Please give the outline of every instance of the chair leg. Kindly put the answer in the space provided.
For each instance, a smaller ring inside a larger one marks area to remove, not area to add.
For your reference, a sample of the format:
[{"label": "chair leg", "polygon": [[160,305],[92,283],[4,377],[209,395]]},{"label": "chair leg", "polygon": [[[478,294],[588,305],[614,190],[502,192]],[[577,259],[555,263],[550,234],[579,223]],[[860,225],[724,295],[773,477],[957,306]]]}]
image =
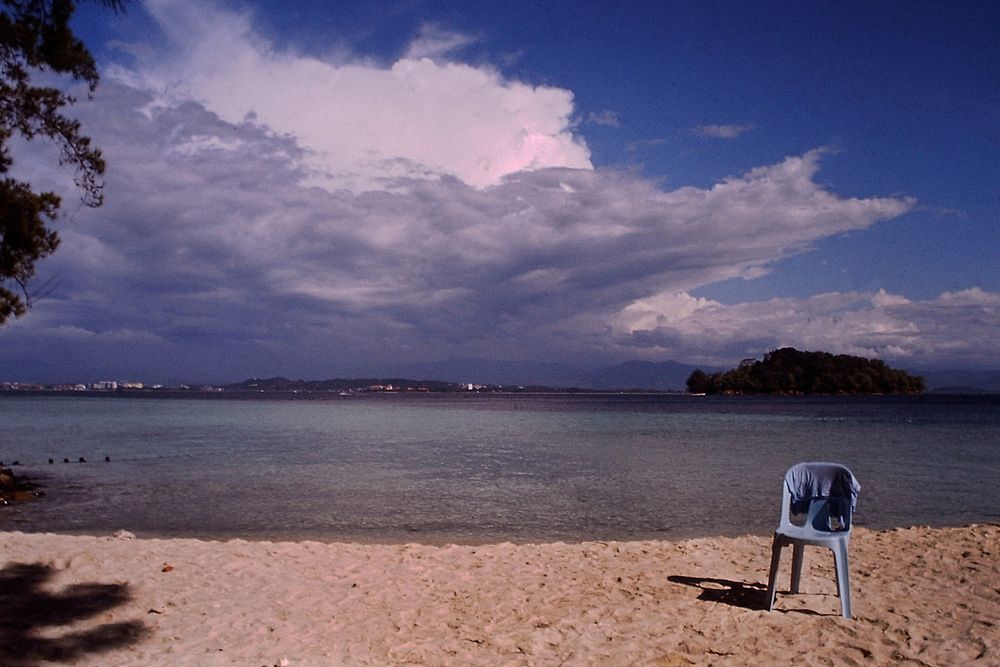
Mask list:
[{"label": "chair leg", "polygon": [[801,575],[804,559],[804,545],[800,544],[793,544],[793,554],[791,580],[790,593],[798,593],[800,588]]},{"label": "chair leg", "polygon": [[776,593],[776,584],[781,552],[783,545],[780,536],[775,534],[773,541],[767,593],[767,610],[772,611]]},{"label": "chair leg", "polygon": [[841,541],[834,550],[837,579],[838,592],[841,601],[842,617],[850,619],[852,616],[850,594],[849,568],[847,544]]},{"label": "chair leg", "polygon": [[835,571],[835,581],[837,589],[837,596],[841,598],[840,591],[840,580],[839,565],[837,555],[837,551],[835,548],[831,548],[831,552],[834,558],[835,564],[834,573]]}]

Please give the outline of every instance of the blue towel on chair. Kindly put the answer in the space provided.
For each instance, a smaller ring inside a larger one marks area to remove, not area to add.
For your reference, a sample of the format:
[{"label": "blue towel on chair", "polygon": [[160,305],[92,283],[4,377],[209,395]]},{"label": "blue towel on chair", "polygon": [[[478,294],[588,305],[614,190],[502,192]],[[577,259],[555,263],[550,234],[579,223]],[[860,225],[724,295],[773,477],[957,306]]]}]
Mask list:
[{"label": "blue towel on chair", "polygon": [[789,490],[792,501],[791,509],[793,513],[807,513],[811,499],[830,499],[830,517],[839,520],[840,527],[849,528],[849,515],[853,514],[861,487],[849,470],[840,465],[824,463],[801,463],[790,468],[785,475],[785,483]]}]

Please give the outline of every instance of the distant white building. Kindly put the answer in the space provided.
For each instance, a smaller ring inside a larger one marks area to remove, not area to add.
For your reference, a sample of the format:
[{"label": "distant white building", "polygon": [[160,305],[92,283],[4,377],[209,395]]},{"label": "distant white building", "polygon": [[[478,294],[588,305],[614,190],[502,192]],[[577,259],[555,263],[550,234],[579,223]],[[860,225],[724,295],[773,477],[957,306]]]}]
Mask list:
[{"label": "distant white building", "polygon": [[110,380],[101,381],[95,382],[91,384],[91,389],[96,390],[115,390],[119,387],[117,381]]}]

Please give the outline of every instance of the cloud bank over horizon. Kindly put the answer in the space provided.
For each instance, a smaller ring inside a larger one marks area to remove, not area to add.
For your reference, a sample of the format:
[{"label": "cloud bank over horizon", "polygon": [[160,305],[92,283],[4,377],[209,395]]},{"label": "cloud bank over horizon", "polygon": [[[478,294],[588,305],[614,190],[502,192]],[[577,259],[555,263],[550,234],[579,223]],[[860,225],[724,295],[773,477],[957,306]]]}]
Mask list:
[{"label": "cloud bank over horizon", "polygon": [[[816,180],[826,152],[822,147],[729,176],[711,186],[668,189],[634,171],[594,165],[577,125],[572,91],[516,81],[487,65],[464,64],[452,55],[470,39],[435,26],[423,31],[395,62],[380,63],[341,54],[330,60],[280,49],[255,30],[252,15],[172,0],[150,0],[147,7],[165,36],[163,46],[111,67],[93,101],[77,105],[85,129],[109,160],[105,207],[74,210],[67,190],[60,251],[40,265],[40,282],[53,281],[30,315],[0,330],[0,361],[24,380],[119,376],[153,381],[170,368],[175,377],[221,381],[274,373],[310,377],[378,373],[405,363],[459,357],[604,363],[636,358],[722,364],[784,345],[886,358],[916,365],[989,363],[1000,351],[988,332],[1000,325],[1000,295],[977,289],[945,292],[935,299],[916,301],[880,290],[733,304],[695,298],[690,292],[719,281],[764,276],[777,261],[809,251],[821,239],[861,230],[911,212],[916,201],[902,196],[841,197]],[[34,183],[55,188],[66,187],[44,162],[26,161]],[[733,138],[748,127],[711,134]]]}]

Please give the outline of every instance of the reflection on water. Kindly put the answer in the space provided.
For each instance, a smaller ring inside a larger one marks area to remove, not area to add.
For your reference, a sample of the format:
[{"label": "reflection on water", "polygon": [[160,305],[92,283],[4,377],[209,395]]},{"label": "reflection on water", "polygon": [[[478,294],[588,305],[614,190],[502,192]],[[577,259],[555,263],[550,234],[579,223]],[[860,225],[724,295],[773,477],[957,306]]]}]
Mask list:
[{"label": "reflection on water", "polygon": [[[1000,401],[999,397],[833,398],[698,398],[683,396],[394,396],[321,400],[203,400],[8,396],[0,398],[0,460],[21,460],[21,471],[45,483],[46,499],[0,511],[0,530],[107,532],[125,528],[141,535],[396,541],[455,541],[612,539],[771,532],[776,520],[781,474],[799,460],[835,460],[849,465],[863,484],[856,524],[874,527],[920,524],[957,524],[1000,519]],[[60,463],[84,456],[90,463]]]}]

